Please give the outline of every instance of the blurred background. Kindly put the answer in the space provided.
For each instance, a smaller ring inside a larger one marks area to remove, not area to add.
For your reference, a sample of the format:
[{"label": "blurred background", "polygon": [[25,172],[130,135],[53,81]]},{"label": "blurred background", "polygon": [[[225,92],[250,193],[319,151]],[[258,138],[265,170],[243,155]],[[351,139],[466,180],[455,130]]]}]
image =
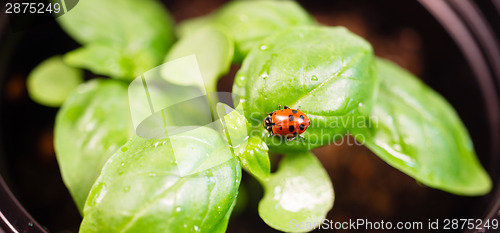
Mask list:
[{"label": "blurred background", "polygon": [[[373,45],[376,55],[389,59],[406,68],[444,96],[456,109],[470,133],[477,153],[484,167],[488,170],[495,184],[499,182],[498,119],[491,119],[498,109],[500,73],[496,73],[500,67],[492,46],[499,43],[500,33],[500,1],[490,0],[467,1],[395,0],[376,1],[366,0],[325,0],[307,1],[298,2],[322,24],[333,26],[343,26],[366,39]],[[26,89],[26,78],[30,71],[44,59],[80,47],[54,22],[46,22],[28,30],[13,32],[6,27],[0,28],[0,173],[15,196],[36,221],[52,232],[78,232],[81,217],[61,179],[53,147],[53,124],[58,109],[41,106],[30,99]],[[489,195],[478,197],[461,197],[423,186],[408,176],[389,166],[363,146],[332,145],[313,150],[332,178],[335,192],[335,203],[327,218],[336,221],[345,221],[362,218],[372,221],[421,221],[425,223],[430,219],[461,218],[482,218],[497,212],[498,197],[496,193],[497,184]],[[265,224],[260,218],[257,211],[258,202],[262,196],[262,189],[256,180],[245,173],[242,183],[243,187],[241,201],[229,224],[228,232],[240,233],[253,232],[277,232]],[[225,0],[171,0],[163,2],[177,22],[190,18],[207,14],[225,4]],[[234,76],[240,66],[233,66],[230,73],[218,82],[218,91],[231,91]],[[474,44],[459,43],[469,36],[479,48],[479,58],[469,51]],[[493,41],[484,38],[484,32],[477,30],[485,24]],[[453,32],[462,27],[466,30],[462,34]],[[0,18],[4,26],[6,18],[4,13]],[[448,11],[457,16],[457,20],[448,15]],[[88,72],[85,77],[89,79],[95,76]],[[272,155],[274,160],[278,160],[280,155]],[[472,13],[466,9],[472,5]],[[492,84],[489,88],[487,77]]]}]

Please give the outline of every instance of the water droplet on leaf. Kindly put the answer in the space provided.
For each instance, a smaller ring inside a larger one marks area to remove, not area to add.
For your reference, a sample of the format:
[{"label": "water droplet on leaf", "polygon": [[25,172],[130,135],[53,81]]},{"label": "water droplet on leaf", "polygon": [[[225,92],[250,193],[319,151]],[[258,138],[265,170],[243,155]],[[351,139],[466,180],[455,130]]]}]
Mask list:
[{"label": "water droplet on leaf", "polygon": [[260,48],[261,51],[266,51],[270,49],[270,47],[269,46],[264,44],[265,45],[261,45]]},{"label": "water droplet on leaf", "polygon": [[244,86],[245,76],[241,75],[239,75],[235,78],[235,82],[237,86],[242,87]]},{"label": "water droplet on leaf", "polygon": [[311,79],[313,81],[318,81],[318,79],[316,75],[313,75]]}]

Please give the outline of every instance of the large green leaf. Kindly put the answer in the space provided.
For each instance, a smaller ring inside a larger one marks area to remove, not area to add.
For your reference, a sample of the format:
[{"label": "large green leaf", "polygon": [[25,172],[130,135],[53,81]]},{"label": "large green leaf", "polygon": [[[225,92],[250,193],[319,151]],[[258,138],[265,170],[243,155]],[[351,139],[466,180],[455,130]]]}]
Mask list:
[{"label": "large green leaf", "polygon": [[259,205],[259,213],[262,219],[270,226],[276,229],[286,232],[305,232],[310,231],[316,226],[325,218],[328,211],[333,207],[334,193],[331,182],[327,173],[321,164],[313,154],[309,152],[302,152],[298,153],[291,153],[285,156],[281,161],[277,172],[271,175],[269,179],[263,182],[265,190],[265,194]]},{"label": "large green leaf", "polygon": [[492,182],[476,157],[472,142],[465,127],[452,107],[445,99],[408,72],[394,64],[380,59],[376,62],[381,82],[380,90],[370,118],[372,127],[366,132],[355,136],[385,161],[396,168],[413,177],[420,182],[428,186],[461,195],[479,195],[490,192]]},{"label": "large green leaf", "polygon": [[102,167],[107,160],[118,148],[124,144],[133,133],[132,129],[128,104],[127,87],[124,83],[114,80],[93,80],[78,87],[67,99],[57,115],[55,126],[55,148],[58,162],[64,182],[69,190],[81,212],[86,199],[92,185],[100,173]]},{"label": "large green leaf", "polygon": [[[369,114],[376,85],[376,77],[373,71],[373,54],[371,46],[361,38],[340,27],[333,28],[321,27],[294,27],[277,33],[261,42],[263,46],[254,48],[245,60],[235,79],[234,92],[242,97],[246,119],[254,126],[253,135],[263,136],[270,149],[281,151],[308,150],[330,143],[344,136],[350,128],[357,127],[359,122],[364,122],[364,116]],[[287,105],[293,108],[300,108],[311,120],[311,125],[303,134],[306,140],[295,140],[288,142],[277,136],[269,137],[262,124],[267,112],[278,110],[278,104]]]},{"label": "large green leaf", "polygon": [[[104,1],[94,0],[85,0],[78,3],[73,9],[57,19],[64,30],[78,42],[85,46],[76,52],[72,52],[67,59],[68,64],[79,67],[86,68],[96,73],[119,78],[132,78],[160,64],[173,41],[173,21],[162,5],[157,0],[108,0]],[[99,63],[103,61],[105,65]]]},{"label": "large green leaf", "polygon": [[[241,177],[241,168],[238,161],[231,153],[229,147],[216,131],[204,127],[196,129],[172,136],[167,139],[158,140],[136,137],[123,146],[118,152],[111,157],[104,167],[100,176],[94,185],[85,206],[83,221],[79,232],[206,232],[210,233],[225,232],[229,216],[235,202]],[[181,170],[187,171],[186,175],[181,175]]]},{"label": "large green leaf", "polygon": [[27,87],[31,98],[35,101],[41,104],[52,107],[57,107],[61,105],[72,91],[74,89],[83,81],[83,73],[82,71],[68,66],[64,64],[60,56],[55,56],[50,58],[49,58],[37,66],[28,76]]}]

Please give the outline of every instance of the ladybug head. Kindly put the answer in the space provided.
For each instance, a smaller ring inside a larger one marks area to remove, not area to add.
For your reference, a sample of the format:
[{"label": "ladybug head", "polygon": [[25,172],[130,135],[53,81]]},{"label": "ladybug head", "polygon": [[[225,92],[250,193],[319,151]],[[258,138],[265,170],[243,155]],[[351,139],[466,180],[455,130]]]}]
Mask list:
[{"label": "ladybug head", "polygon": [[267,131],[272,132],[272,128],[273,124],[272,121],[272,117],[269,115],[265,118],[264,123],[264,127]]}]

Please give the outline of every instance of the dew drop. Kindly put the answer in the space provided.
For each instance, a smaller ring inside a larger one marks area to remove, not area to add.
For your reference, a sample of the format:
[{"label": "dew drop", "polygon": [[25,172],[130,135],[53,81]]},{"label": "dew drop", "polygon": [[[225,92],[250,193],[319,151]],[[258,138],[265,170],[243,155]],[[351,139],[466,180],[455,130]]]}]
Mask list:
[{"label": "dew drop", "polygon": [[176,160],[175,159],[174,164],[178,164],[178,161]]},{"label": "dew drop", "polygon": [[266,51],[270,49],[270,47],[264,44],[265,45],[261,45],[260,48],[261,51]]},{"label": "dew drop", "polygon": [[156,142],[154,145],[155,148],[157,148],[159,144],[159,142]]},{"label": "dew drop", "polygon": [[129,149],[126,147],[122,147],[121,150],[123,152],[125,152]]},{"label": "dew drop", "polygon": [[238,75],[235,80],[236,85],[240,87],[243,87],[244,86],[245,76],[241,75]]},{"label": "dew drop", "polygon": [[131,187],[127,186],[125,187],[124,188],[124,192],[127,192],[131,189],[129,188]]},{"label": "dew drop", "polygon": [[221,206],[218,206],[218,209],[221,209]]},{"label": "dew drop", "polygon": [[150,177],[155,177],[156,175],[157,174],[152,172],[148,174]]},{"label": "dew drop", "polygon": [[201,230],[199,228],[196,224],[194,227],[194,230],[198,232],[199,231]]},{"label": "dew drop", "polygon": [[313,81],[318,81],[318,79],[316,75],[313,75],[311,79]]},{"label": "dew drop", "polygon": [[126,164],[123,162],[119,165],[124,166]]},{"label": "dew drop", "polygon": [[177,207],[176,210],[176,212],[179,212],[183,209],[181,207]]}]

